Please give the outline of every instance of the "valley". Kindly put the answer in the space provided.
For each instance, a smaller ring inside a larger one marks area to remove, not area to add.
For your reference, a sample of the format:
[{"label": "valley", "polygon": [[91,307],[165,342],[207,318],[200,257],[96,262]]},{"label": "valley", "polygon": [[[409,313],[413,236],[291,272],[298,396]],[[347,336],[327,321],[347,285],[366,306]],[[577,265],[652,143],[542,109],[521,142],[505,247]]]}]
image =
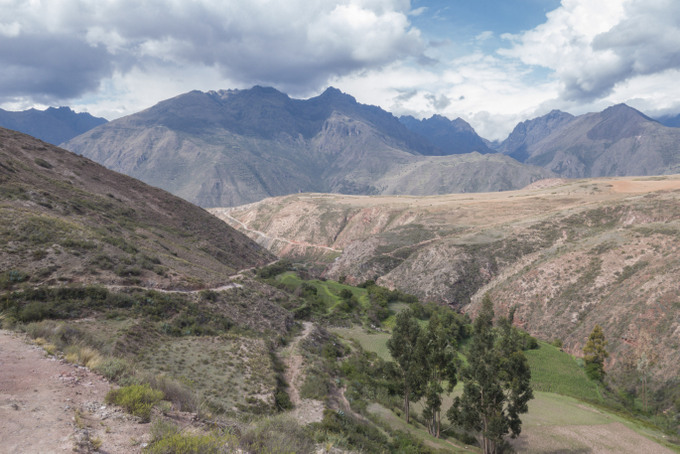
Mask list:
[{"label": "valley", "polygon": [[[565,180],[548,180],[519,191],[423,197],[371,197],[317,194],[303,194],[265,200],[242,207],[210,210],[216,215],[240,229],[278,255],[301,261],[314,261],[322,276],[355,284],[368,281],[416,295],[422,300],[443,303],[474,316],[482,295],[489,292],[502,314],[514,306],[517,325],[544,340],[560,339],[566,351],[579,355],[592,326],[597,322],[607,330],[611,355],[608,365],[612,379],[638,390],[634,358],[654,352],[656,365],[647,371],[660,389],[677,390],[678,358],[677,335],[680,326],[677,311],[678,235],[680,231],[678,204],[680,180],[677,176]],[[343,250],[330,252],[323,247]]]},{"label": "valley", "polygon": [[[61,445],[83,452],[184,452],[178,446],[192,444],[201,452],[479,452],[480,435],[468,433],[445,413],[466,391],[461,383],[442,396],[441,437],[433,437],[431,396],[414,398],[410,423],[404,419],[399,370],[388,344],[403,314],[412,313],[424,333],[437,317],[447,317],[457,330],[448,341],[460,368],[469,363],[473,332],[486,294],[494,304],[497,324],[512,316],[518,354],[527,358],[533,392],[518,439],[505,438],[519,452],[678,452],[677,418],[680,411],[677,289],[680,176],[672,175],[567,179],[554,170],[528,166],[503,153],[443,151],[410,133],[384,111],[361,105],[336,90],[304,103],[262,86],[253,90],[184,95],[130,118],[92,129],[89,135],[114,134],[98,144],[97,152],[127,160],[140,148],[137,138],[113,154],[108,147],[123,143],[116,128],[139,128],[144,139],[161,145],[163,154],[182,142],[183,156],[178,162],[151,151],[134,166],[160,159],[146,170],[158,186],[181,179],[189,186],[167,186],[184,198],[207,179],[192,177],[185,165],[199,152],[202,166],[223,160],[223,143],[238,143],[252,158],[276,142],[276,152],[261,162],[285,158],[275,170],[296,184],[307,176],[294,177],[301,163],[320,181],[304,188],[340,193],[299,192],[303,189],[255,190],[239,181],[202,200],[207,210],[62,149],[12,131],[0,130],[1,231],[0,318],[3,328],[25,333],[25,340],[65,367],[89,369],[102,379],[98,396],[67,408],[73,423],[61,424],[59,407],[47,407],[45,416],[59,426]],[[602,327],[607,340],[606,380],[588,377],[582,351],[594,324]],[[222,139],[195,139],[210,118],[186,124],[178,112],[207,101],[220,105]],[[585,118],[556,116],[556,120],[524,124],[524,138],[510,140],[535,144]],[[98,430],[99,413],[91,403],[117,409],[122,420],[140,422],[131,438]],[[265,99],[259,111],[264,129],[255,131],[228,112]],[[468,125],[439,121],[478,144]],[[23,411],[29,402],[15,409],[16,391],[7,390],[5,412]],[[248,168],[260,183],[275,181],[258,166]],[[638,114],[622,107],[606,115],[625,115],[636,125]],[[248,158],[222,173],[239,176],[238,166],[257,162]],[[273,120],[284,109],[289,115],[285,128]],[[320,148],[327,153],[325,162],[310,164]],[[272,142],[297,130],[298,139]],[[343,172],[333,175],[321,171],[340,166]],[[152,126],[161,112],[163,126]],[[321,122],[317,109],[329,115]],[[17,363],[19,371],[33,366]]]},{"label": "valley", "polygon": [[240,1],[16,0],[2,3],[0,19],[0,454],[601,454],[680,453],[680,1],[534,0],[530,1],[318,0],[310,2]]}]

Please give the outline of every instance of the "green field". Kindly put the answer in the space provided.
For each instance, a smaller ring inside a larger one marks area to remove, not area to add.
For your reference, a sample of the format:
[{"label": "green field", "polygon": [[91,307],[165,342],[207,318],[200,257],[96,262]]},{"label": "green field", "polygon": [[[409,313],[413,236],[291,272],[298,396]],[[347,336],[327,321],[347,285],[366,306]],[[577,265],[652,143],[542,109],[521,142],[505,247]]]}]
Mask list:
[{"label": "green field", "polygon": [[532,386],[534,390],[560,394],[594,402],[602,402],[602,397],[596,383],[586,377],[584,370],[580,367],[572,356],[545,342],[539,341],[539,349],[525,351],[525,353],[530,365],[532,376]]},{"label": "green field", "polygon": [[332,311],[336,305],[342,302],[342,298],[339,296],[341,291],[345,289],[351,291],[357,299],[362,307],[366,308],[370,305],[367,290],[365,289],[342,284],[334,281],[308,280],[304,280],[299,277],[293,272],[287,272],[277,276],[276,280],[285,285],[289,291],[293,291],[304,283],[313,286],[317,291],[317,295],[329,308]]},{"label": "green field", "polygon": [[[551,452],[577,453],[594,452],[616,452],[633,454],[639,452],[680,452],[679,448],[667,442],[663,433],[643,425],[638,422],[590,405],[586,401],[598,403],[603,401],[596,383],[587,378],[583,370],[572,356],[545,342],[539,341],[540,349],[525,351],[532,371],[532,381],[535,397],[529,404],[529,412],[522,416],[523,426],[522,435],[512,442],[518,452],[544,453]],[[407,431],[421,438],[432,448],[449,450],[453,452],[479,452],[476,448],[464,446],[456,440],[437,440],[429,436],[424,427],[417,423],[406,425],[403,419],[379,404],[371,404],[368,411],[396,429]],[[356,341],[364,350],[376,353],[381,359],[391,360],[386,344],[391,334],[368,332],[359,326],[349,328],[333,328],[333,332],[346,339]],[[443,408],[449,408],[456,394],[463,392],[460,383],[449,396],[443,398]],[[422,411],[422,401],[412,404],[412,411],[416,414]]]},{"label": "green field", "polygon": [[390,362],[392,359],[387,347],[387,342],[390,336],[390,333],[374,332],[368,332],[363,328],[359,326],[354,326],[350,328],[332,328],[330,331],[348,340],[353,340],[357,342],[363,350],[375,353],[382,359]]}]

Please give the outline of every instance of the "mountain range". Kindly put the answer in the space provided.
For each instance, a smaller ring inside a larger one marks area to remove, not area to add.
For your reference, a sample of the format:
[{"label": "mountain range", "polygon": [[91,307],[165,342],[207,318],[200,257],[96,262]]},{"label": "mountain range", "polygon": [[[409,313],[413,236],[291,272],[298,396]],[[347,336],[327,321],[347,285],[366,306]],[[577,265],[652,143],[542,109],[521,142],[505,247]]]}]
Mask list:
[{"label": "mountain range", "polygon": [[537,119],[521,123],[501,146],[503,152],[525,163],[540,166],[568,178],[671,174],[680,172],[680,129],[667,127],[624,104],[618,104],[598,113],[591,113],[575,117],[556,111]]},{"label": "mountain range", "polygon": [[257,86],[247,90],[194,91],[169,99],[141,112],[109,122],[63,108],[0,114],[11,119],[15,128],[30,133],[40,129],[39,137],[52,143],[71,137],[63,146],[119,172],[125,173],[204,207],[235,206],[275,196],[301,192],[316,192],[378,195],[382,194],[427,195],[462,192],[480,192],[518,189],[541,178],[672,174],[680,171],[680,128],[668,127],[623,104],[599,112],[576,116],[559,111],[519,123],[505,141],[493,144],[479,136],[470,125],[460,118],[453,120],[437,115],[422,121],[409,116],[398,118],[376,106],[365,105],[332,87],[319,96],[305,100],[293,99],[275,89]]},{"label": "mountain range", "polygon": [[486,145],[485,140],[481,138],[467,122],[460,118],[452,120],[440,115],[434,115],[428,119],[418,120],[411,116],[402,116],[399,119],[408,129],[426,138],[434,145],[439,148],[441,155],[461,154],[474,152],[478,152],[483,154],[496,152]]},{"label": "mountain range", "polygon": [[77,113],[67,107],[50,107],[43,111],[33,109],[15,112],[0,109],[0,127],[15,130],[32,136],[54,145],[58,145],[91,129],[107,122],[104,118],[95,117],[87,113]]},{"label": "mountain range", "polygon": [[160,103],[142,112],[107,123],[65,143],[64,147],[99,162],[108,167],[169,191],[199,205],[208,207],[241,205],[272,196],[301,192],[335,192],[353,194],[407,194],[424,195],[455,192],[497,191],[521,187],[553,174],[540,168],[525,165],[500,154],[480,154],[448,155],[424,137],[411,131],[391,114],[377,107],[360,104],[352,97],[332,88],[317,97],[306,100],[295,100],[271,88],[255,87],[249,90],[232,90],[206,93],[194,91]]}]

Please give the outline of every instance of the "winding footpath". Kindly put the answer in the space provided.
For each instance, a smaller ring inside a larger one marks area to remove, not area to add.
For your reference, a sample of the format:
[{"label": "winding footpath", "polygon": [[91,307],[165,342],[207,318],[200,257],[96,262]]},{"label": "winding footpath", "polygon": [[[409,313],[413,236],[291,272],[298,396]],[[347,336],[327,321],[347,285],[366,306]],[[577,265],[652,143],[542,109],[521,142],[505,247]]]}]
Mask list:
[{"label": "winding footpath", "polygon": [[303,332],[283,351],[283,360],[285,367],[285,378],[288,385],[288,393],[294,408],[291,412],[291,416],[303,425],[315,422],[321,422],[323,418],[324,402],[312,399],[303,399],[300,395],[300,388],[304,381],[304,376],[303,372],[304,364],[304,358],[300,349],[299,344],[313,332],[314,326],[312,322],[303,322]]}]

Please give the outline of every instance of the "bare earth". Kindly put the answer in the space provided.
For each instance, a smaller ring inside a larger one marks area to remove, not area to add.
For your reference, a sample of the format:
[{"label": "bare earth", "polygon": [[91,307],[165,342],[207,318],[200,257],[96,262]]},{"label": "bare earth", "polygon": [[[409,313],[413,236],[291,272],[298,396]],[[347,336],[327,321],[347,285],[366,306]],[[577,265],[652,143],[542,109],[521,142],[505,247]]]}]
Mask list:
[{"label": "bare earth", "polygon": [[552,453],[569,453],[578,454],[582,453],[599,454],[617,453],[622,454],[654,453],[659,454],[673,454],[671,450],[652,441],[635,432],[618,421],[610,424],[588,425],[554,426],[538,427],[525,431],[513,445],[518,452],[541,454]]},{"label": "bare earth", "polygon": [[310,322],[304,322],[303,332],[293,341],[287,349],[287,355],[284,360],[286,368],[285,378],[289,386],[289,395],[294,408],[290,415],[303,425],[322,421],[323,417],[324,403],[320,401],[312,399],[303,399],[300,395],[300,388],[304,379],[302,374],[304,361],[304,358],[299,350],[299,346],[300,342],[309,336],[315,326]]},{"label": "bare earth", "polygon": [[148,424],[140,424],[117,408],[106,406],[103,402],[111,385],[103,378],[86,369],[46,355],[44,350],[28,343],[19,335],[0,329],[0,453],[36,453],[88,452],[101,441],[100,453],[140,453],[147,438]]}]

